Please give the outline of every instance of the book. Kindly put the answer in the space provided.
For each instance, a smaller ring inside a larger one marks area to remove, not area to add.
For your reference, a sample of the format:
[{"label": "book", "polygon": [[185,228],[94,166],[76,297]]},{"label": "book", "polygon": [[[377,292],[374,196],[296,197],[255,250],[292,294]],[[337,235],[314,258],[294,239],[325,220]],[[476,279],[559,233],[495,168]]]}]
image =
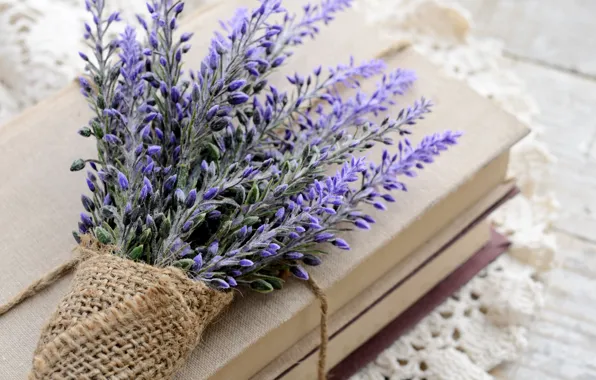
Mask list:
[{"label": "book", "polygon": [[491,229],[489,242],[476,252],[463,264],[438,284],[404,312],[400,314],[364,343],[352,352],[329,371],[329,379],[340,380],[347,379],[374,359],[401,336],[406,333],[443,302],[494,260],[506,251],[510,244],[506,237]]},{"label": "book", "polygon": [[[399,202],[377,216],[378,222],[372,232],[351,234],[352,252],[333,252],[313,276],[325,290],[330,300],[330,313],[336,311],[456,218],[463,211],[475,203],[504,181],[508,159],[507,150],[528,131],[512,117],[462,84],[442,77],[435,68],[410,49],[387,50],[388,43],[379,37],[375,26],[363,25],[357,12],[353,10],[344,13],[315,41],[296,51],[284,73],[295,71],[304,72],[320,64],[327,66],[347,62],[351,54],[358,60],[384,56],[390,64],[415,69],[421,79],[402,103],[424,94],[436,103],[435,111],[419,126],[421,135],[447,128],[463,130],[465,134],[460,145],[422,173],[410,186],[410,192],[402,195]],[[0,253],[2,257],[0,302],[4,302],[40,276],[69,258],[74,245],[70,234],[80,211],[78,199],[85,192],[83,174],[71,174],[68,169],[74,158],[94,156],[94,143],[79,137],[75,131],[88,120],[89,112],[74,83],[73,84],[54,97],[42,102],[0,128],[0,227],[3,237]],[[225,314],[209,330],[181,373],[182,378],[207,378],[215,375],[226,379],[228,369],[238,368],[244,377],[252,375],[315,328],[319,320],[318,302],[304,285],[292,280],[284,290],[271,295],[243,294]],[[7,361],[0,368],[0,378],[23,378],[27,372],[40,329],[67,290],[69,276],[0,318],[0,346]],[[190,66],[197,67],[219,19],[229,17],[236,5],[254,3],[240,0],[221,1],[188,19],[182,29],[195,32],[194,47],[188,55]],[[288,8],[299,8],[303,1],[287,3]],[[283,88],[281,75],[271,80]],[[375,150],[371,156],[380,157],[380,150]],[[465,112],[459,110],[462,104],[466,105]]]},{"label": "book", "polygon": [[[335,364],[384,325],[404,311],[408,306],[422,297],[427,290],[437,284],[448,274],[490,240],[490,235],[486,220],[489,214],[517,193],[513,184],[504,184],[476,205],[463,213],[451,224],[379,279],[368,288],[354,298],[329,318],[328,329],[331,341],[328,348],[327,357],[330,365]],[[270,363],[253,377],[254,380],[277,379],[297,379],[313,377],[317,366],[318,350],[320,341],[318,329],[315,329]]]}]

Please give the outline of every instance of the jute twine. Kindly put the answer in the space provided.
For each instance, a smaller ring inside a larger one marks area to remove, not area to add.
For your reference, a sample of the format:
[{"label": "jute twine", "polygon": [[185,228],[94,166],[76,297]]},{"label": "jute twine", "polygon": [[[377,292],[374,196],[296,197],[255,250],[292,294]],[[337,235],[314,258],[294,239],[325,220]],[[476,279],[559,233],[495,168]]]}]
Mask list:
[{"label": "jute twine", "polygon": [[[0,315],[49,286],[71,270],[77,268],[69,292],[62,300],[47,325],[43,328],[34,356],[30,379],[73,379],[82,380],[102,378],[137,379],[170,379],[197,345],[204,329],[215,318],[232,302],[233,295],[212,289],[200,282],[190,280],[177,268],[159,268],[111,255],[112,247],[101,246],[87,238],[78,248],[78,256],[40,278],[6,304],[0,306]],[[327,301],[322,289],[311,279],[307,282],[321,304],[321,343],[319,351],[318,378],[322,380],[326,379],[327,321]]]}]

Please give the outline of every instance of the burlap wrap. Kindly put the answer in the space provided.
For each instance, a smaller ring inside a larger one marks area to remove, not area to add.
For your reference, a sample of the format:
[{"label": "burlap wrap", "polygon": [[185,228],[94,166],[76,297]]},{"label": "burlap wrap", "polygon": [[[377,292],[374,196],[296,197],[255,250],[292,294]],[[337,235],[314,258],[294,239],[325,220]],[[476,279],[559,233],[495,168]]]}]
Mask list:
[{"label": "burlap wrap", "polygon": [[232,294],[214,290],[199,282],[190,280],[179,270],[172,268],[158,268],[124,259],[108,254],[97,254],[83,260],[76,271],[70,292],[66,295],[42,332],[34,357],[30,379],[170,379],[198,343],[203,330],[232,300]]}]

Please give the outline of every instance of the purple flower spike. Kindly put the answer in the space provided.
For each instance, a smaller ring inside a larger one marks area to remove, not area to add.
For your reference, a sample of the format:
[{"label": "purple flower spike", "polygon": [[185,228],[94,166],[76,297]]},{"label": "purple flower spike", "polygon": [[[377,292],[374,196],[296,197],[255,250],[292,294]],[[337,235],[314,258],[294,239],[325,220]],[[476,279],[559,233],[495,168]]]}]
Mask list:
[{"label": "purple flower spike", "polygon": [[86,234],[88,232],[88,228],[81,222],[78,222],[78,228],[80,233],[82,234]]},{"label": "purple flower spike", "polygon": [[184,43],[185,42],[189,41],[192,38],[193,34],[194,33],[190,33],[186,32],[187,33],[183,33],[180,38],[180,42]]},{"label": "purple flower spike", "polygon": [[241,79],[231,82],[228,86],[228,91],[230,91],[232,92],[237,90],[243,87],[247,83],[246,80]]},{"label": "purple flower spike", "polygon": [[206,200],[210,200],[217,196],[219,189],[217,188],[211,188],[204,193],[203,199]]},{"label": "purple flower spike", "polygon": [[122,143],[120,139],[116,136],[112,134],[106,134],[103,138],[103,140],[111,144],[120,144]]},{"label": "purple flower spike", "polygon": [[180,202],[184,202],[186,197],[183,190],[182,190],[178,188],[178,189],[175,190],[174,195],[177,201]]},{"label": "purple flower spike", "polygon": [[192,221],[187,221],[182,227],[181,231],[184,233],[185,233],[189,232],[192,227],[193,223]]},{"label": "purple flower spike", "polygon": [[82,204],[86,211],[91,212],[95,209],[95,205],[89,196],[83,195],[81,197]]},{"label": "purple flower spike", "polygon": [[242,92],[233,92],[235,93],[231,93],[228,97],[228,102],[232,105],[239,105],[244,103],[249,100],[249,96],[246,94]]},{"label": "purple flower spike", "polygon": [[331,233],[327,232],[323,232],[318,234],[314,236],[315,242],[320,243],[325,242],[333,238],[335,236]]},{"label": "purple flower spike", "polygon": [[88,178],[86,178],[86,182],[88,187],[91,192],[95,192],[96,190],[95,184]]},{"label": "purple flower spike", "polygon": [[276,220],[277,219],[281,219],[283,218],[285,213],[285,209],[283,207],[279,209],[278,210],[275,215]]},{"label": "purple flower spike", "polygon": [[373,224],[377,222],[369,215],[363,215],[362,218],[363,219],[367,222]]},{"label": "purple flower spike", "polygon": [[305,256],[301,253],[297,252],[289,252],[284,255],[285,258],[289,260],[298,260],[303,258]]},{"label": "purple flower spike", "polygon": [[376,209],[378,209],[382,211],[385,211],[387,208],[383,203],[379,202],[374,202],[373,205]]},{"label": "purple flower spike", "polygon": [[344,240],[340,238],[336,238],[333,243],[333,245],[334,245],[341,249],[345,250],[349,250],[350,248],[349,244]]},{"label": "purple flower spike", "polygon": [[219,242],[216,240],[209,245],[208,249],[208,253],[212,255],[216,255],[218,253],[219,249]]},{"label": "purple flower spike", "polygon": [[142,201],[144,201],[149,195],[149,189],[145,184],[140,191],[139,199]]},{"label": "purple flower spike", "polygon": [[236,287],[238,285],[236,280],[233,277],[229,276],[225,278],[227,279],[226,280],[231,287]]},{"label": "purple flower spike", "polygon": [[358,228],[368,230],[370,229],[370,226],[365,220],[361,219],[357,219],[354,223]]},{"label": "purple flower spike", "polygon": [[260,256],[264,258],[270,257],[275,255],[274,254],[274,253],[267,250],[263,250],[260,252]]},{"label": "purple flower spike", "polygon": [[222,289],[226,289],[230,288],[230,285],[225,281],[221,279],[216,278],[209,281],[217,288]]},{"label": "purple flower spike", "polygon": [[203,265],[203,261],[202,254],[199,253],[199,254],[194,257],[193,260],[194,261],[193,270],[197,271],[201,269]]},{"label": "purple flower spike", "polygon": [[302,260],[304,264],[311,266],[317,266],[321,264],[323,262],[322,261],[319,257],[312,255],[308,254],[307,256],[306,254]]},{"label": "purple flower spike", "polygon": [[177,175],[171,175],[164,183],[164,189],[168,192],[172,191],[177,181]]},{"label": "purple flower spike", "polygon": [[128,190],[129,186],[129,183],[127,178],[122,172],[118,172],[118,181],[119,185],[122,190]]},{"label": "purple flower spike", "polygon": [[[219,109],[219,105],[215,105],[209,109],[206,115],[206,120],[209,121],[213,118]],[[207,165],[207,164],[204,160],[205,166]],[[202,165],[203,167],[203,164]]]},{"label": "purple flower spike", "polygon": [[382,197],[385,201],[390,202],[395,202],[395,198],[389,194],[384,194]]},{"label": "purple flower spike", "polygon": [[250,260],[246,259],[241,259],[238,264],[242,267],[252,267],[254,264],[254,262]]},{"label": "purple flower spike", "polygon": [[308,272],[301,266],[300,265],[290,266],[290,271],[293,275],[299,279],[304,280],[308,280],[309,278]]},{"label": "purple flower spike", "polygon": [[187,209],[193,207],[196,201],[197,195],[196,190],[194,189],[192,189],[188,194],[185,201]]},{"label": "purple flower spike", "polygon": [[181,13],[184,9],[185,3],[183,2],[179,2],[174,8],[174,12],[177,14]]},{"label": "purple flower spike", "polygon": [[220,218],[222,214],[219,210],[215,210],[213,211],[212,211],[207,214],[207,218],[209,219],[216,220]]},{"label": "purple flower spike", "polygon": [[91,229],[94,225],[92,218],[89,215],[85,213],[81,213],[80,215],[82,223],[87,227]]}]

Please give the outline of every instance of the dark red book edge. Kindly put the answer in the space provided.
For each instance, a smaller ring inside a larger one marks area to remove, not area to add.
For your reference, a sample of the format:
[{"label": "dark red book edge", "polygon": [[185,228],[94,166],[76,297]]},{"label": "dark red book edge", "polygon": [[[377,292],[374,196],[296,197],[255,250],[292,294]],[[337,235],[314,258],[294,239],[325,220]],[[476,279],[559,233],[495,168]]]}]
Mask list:
[{"label": "dark red book edge", "polygon": [[[380,331],[329,371],[328,378],[332,380],[339,380],[348,378],[377,357],[380,353],[421,320],[445,300],[501,254],[505,252],[511,243],[506,238],[492,229],[490,241],[463,264],[434,287],[409,308],[386,326]],[[467,232],[489,216],[496,209],[519,193],[519,189],[515,186],[505,195],[442,247],[431,257],[422,264],[414,271],[367,307],[349,322],[329,337],[330,341],[340,333],[427,264],[439,255]],[[318,346],[300,360],[289,367],[275,379],[280,379],[301,362],[318,351]]]}]

